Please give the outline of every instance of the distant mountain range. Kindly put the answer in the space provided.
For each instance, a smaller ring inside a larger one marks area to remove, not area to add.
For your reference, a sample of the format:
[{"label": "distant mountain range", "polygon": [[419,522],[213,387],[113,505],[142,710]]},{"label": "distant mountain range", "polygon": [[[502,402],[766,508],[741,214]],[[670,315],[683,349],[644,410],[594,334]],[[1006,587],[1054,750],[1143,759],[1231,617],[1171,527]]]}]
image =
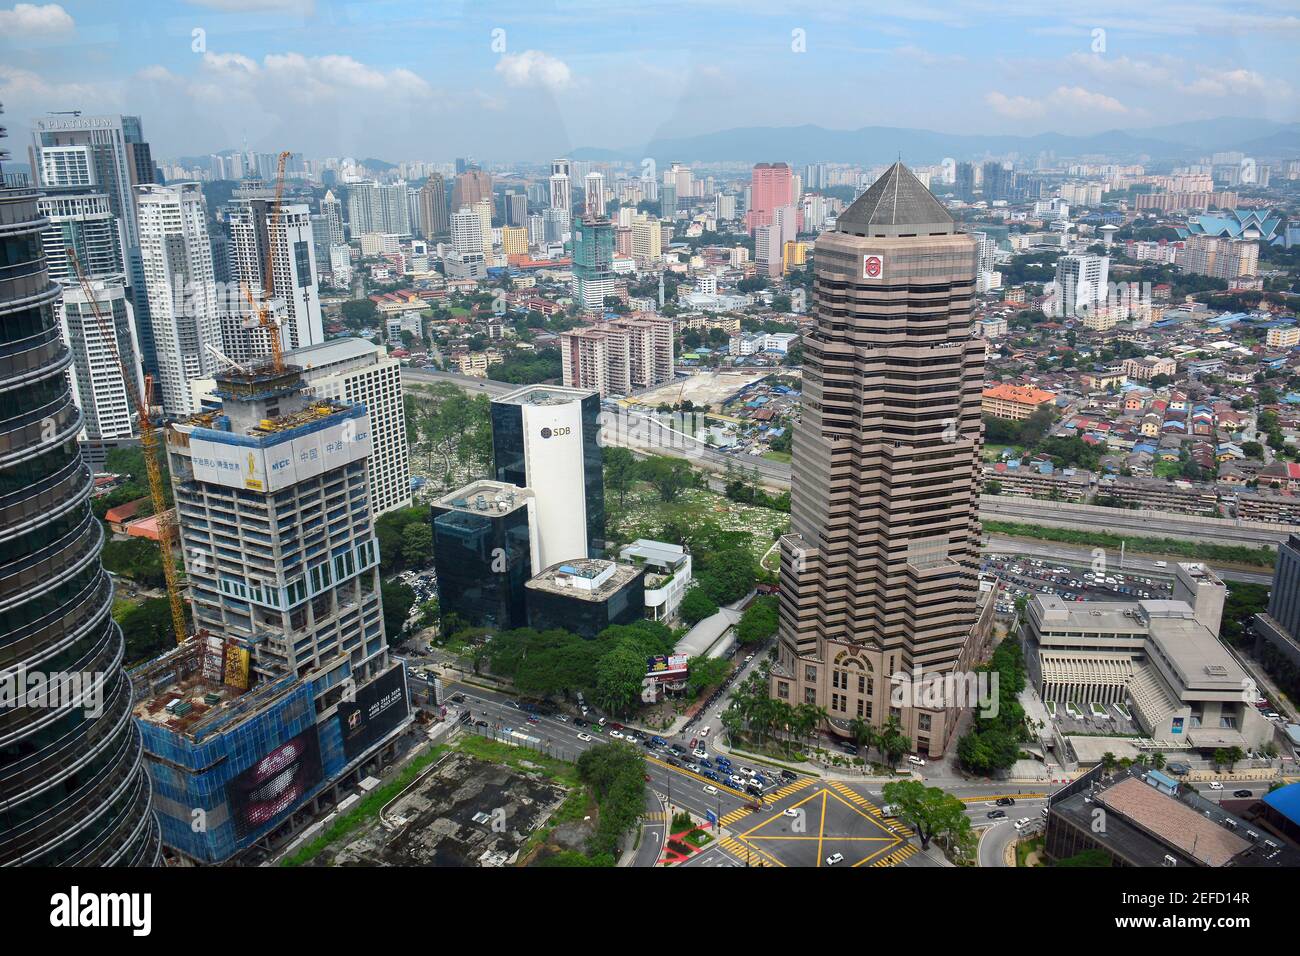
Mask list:
[{"label": "distant mountain range", "polygon": [[984,134],[952,134],[920,129],[873,126],[854,130],[835,130],[813,125],[790,127],[746,127],[684,137],[658,137],[644,147],[619,150],[584,148],[572,152],[572,158],[593,161],[636,161],[648,156],[660,163],[784,160],[796,164],[825,161],[875,164],[893,161],[901,155],[907,163],[933,163],[950,156],[962,160],[1017,152],[1030,158],[1045,150],[1064,156],[1099,154],[1117,158],[1189,159],[1213,151],[1241,150],[1258,158],[1294,158],[1300,155],[1300,124],[1249,118],[1223,117],[1143,129],[1113,130],[1081,137],[1052,132],[1027,136]]}]

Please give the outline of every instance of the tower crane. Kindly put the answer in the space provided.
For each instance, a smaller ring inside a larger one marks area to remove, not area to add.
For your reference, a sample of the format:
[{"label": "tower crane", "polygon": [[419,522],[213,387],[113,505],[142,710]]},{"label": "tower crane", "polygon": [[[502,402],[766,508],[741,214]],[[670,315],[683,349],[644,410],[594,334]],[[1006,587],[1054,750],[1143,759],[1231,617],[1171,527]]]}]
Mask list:
[{"label": "tower crane", "polygon": [[[175,522],[165,500],[161,469],[158,459],[159,436],[146,401],[137,390],[134,376],[122,358],[117,345],[116,327],[106,322],[75,250],[69,246],[65,251],[75,271],[83,294],[90,306],[102,340],[118,366],[129,399],[136,409],[147,476],[154,512],[158,519],[160,555],[176,640],[179,645],[186,640],[187,634],[181,590],[182,586],[173,555],[171,536]],[[146,395],[151,391],[151,377],[146,377]]]}]

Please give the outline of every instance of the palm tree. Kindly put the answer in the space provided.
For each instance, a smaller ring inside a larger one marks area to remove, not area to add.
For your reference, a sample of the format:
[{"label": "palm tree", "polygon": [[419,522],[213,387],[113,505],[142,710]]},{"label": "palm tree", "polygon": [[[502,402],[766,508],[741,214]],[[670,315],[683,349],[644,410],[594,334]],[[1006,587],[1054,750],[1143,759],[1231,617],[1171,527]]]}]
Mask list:
[{"label": "palm tree", "polygon": [[1166,758],[1164,754],[1159,752],[1157,752],[1152,755],[1152,763],[1155,769],[1160,770],[1164,768],[1166,764]]}]

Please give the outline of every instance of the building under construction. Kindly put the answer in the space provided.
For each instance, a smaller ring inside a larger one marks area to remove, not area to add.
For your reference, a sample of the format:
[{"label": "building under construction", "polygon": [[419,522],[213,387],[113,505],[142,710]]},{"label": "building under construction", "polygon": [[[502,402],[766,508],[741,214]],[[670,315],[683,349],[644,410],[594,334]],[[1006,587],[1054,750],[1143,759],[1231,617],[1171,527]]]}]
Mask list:
[{"label": "building under construction", "polygon": [[341,785],[368,772],[412,721],[404,669],[387,656],[378,575],[379,549],[375,535],[366,465],[372,443],[366,407],[319,400],[307,394],[298,368],[274,362],[255,370],[232,369],[216,378],[221,406],[168,427],[167,449],[196,636],[133,674],[137,700],[134,716],[143,736],[165,844],[182,860],[199,863],[222,863],[256,845],[268,850]]}]

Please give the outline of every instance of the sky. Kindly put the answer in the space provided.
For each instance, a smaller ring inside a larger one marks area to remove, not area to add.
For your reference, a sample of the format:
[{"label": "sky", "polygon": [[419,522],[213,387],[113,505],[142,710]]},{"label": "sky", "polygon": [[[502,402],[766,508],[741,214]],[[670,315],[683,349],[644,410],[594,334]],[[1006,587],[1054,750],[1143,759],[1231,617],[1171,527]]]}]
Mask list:
[{"label": "sky", "polygon": [[1300,121],[1300,84],[1294,52],[1300,42],[1300,5],[1293,0],[1102,0],[1068,3],[1039,0],[829,0],[524,0],[68,0],[60,4],[0,2],[0,92],[15,158],[21,160],[28,121],[52,109],[140,115],[156,159],[238,148],[357,158],[542,162],[584,146],[634,151],[658,136],[682,136],[744,126],[817,125],[845,130],[871,125],[915,127],[954,133],[1089,133],[1227,116]]}]

